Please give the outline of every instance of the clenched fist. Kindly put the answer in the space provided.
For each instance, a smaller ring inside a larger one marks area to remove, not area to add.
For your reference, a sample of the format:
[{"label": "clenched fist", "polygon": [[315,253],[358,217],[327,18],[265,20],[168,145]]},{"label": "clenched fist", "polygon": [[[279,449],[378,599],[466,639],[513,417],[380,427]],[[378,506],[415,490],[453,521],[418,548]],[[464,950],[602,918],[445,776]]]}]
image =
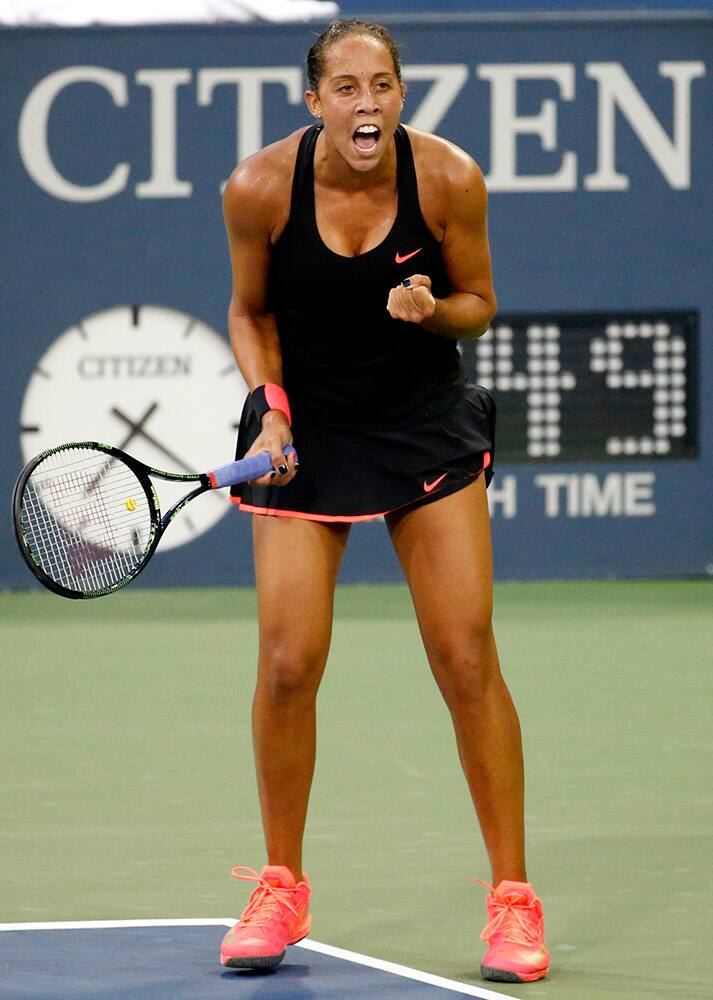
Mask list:
[{"label": "clenched fist", "polygon": [[428,276],[416,274],[406,279],[401,284],[390,290],[387,305],[387,309],[392,318],[414,323],[420,323],[432,317],[436,308],[436,301],[431,292],[431,280]]}]

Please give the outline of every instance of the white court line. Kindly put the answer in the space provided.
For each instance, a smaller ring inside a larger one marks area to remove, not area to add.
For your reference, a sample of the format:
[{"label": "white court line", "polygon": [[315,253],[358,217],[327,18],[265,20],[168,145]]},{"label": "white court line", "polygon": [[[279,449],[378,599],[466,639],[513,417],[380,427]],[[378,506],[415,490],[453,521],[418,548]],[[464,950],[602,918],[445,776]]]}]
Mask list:
[{"label": "white court line", "polygon": [[230,927],[236,922],[236,918],[222,918],[133,919],[101,921],[97,920],[77,921],[45,922],[0,923],[0,931],[66,930],[126,928],[135,927],[186,926],[226,926]]},{"label": "white court line", "polygon": [[[406,978],[482,1000],[519,1000],[510,995],[451,980],[402,965],[318,942],[306,938],[294,946]],[[232,926],[237,921],[235,917],[219,918],[132,919],[100,921],[96,920],[77,921],[8,923],[0,923],[0,932],[9,931],[107,929],[119,928],[175,926]]]},{"label": "white court line", "polygon": [[339,959],[355,963],[454,992],[484,1000],[519,1000],[512,996],[448,979],[406,966],[313,941],[307,937],[293,947],[300,947]]}]

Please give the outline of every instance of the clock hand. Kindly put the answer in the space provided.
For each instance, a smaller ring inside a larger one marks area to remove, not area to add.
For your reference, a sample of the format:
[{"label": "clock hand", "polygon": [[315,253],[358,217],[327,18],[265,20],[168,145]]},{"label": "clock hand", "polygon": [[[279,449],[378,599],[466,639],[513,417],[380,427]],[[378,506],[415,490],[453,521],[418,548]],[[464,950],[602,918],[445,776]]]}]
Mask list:
[{"label": "clock hand", "polygon": [[158,402],[154,402],[149,407],[142,417],[139,420],[137,424],[123,417],[115,408],[111,411],[126,421],[130,426],[130,433],[116,446],[120,449],[124,449],[137,434],[141,432],[145,423],[158,407]]},{"label": "clock hand", "polygon": [[[137,434],[141,432],[145,423],[158,407],[158,402],[153,402],[140,419],[138,423],[134,423],[126,418],[122,417],[131,427],[130,433],[123,439],[117,447],[123,450]],[[92,481],[88,485],[85,492],[90,493],[94,491],[99,483],[107,473],[114,463],[114,459],[109,459],[99,470]],[[113,410],[117,415],[122,416],[118,411]]]},{"label": "clock hand", "polygon": [[[136,423],[129,418],[116,407],[112,407],[111,413],[120,419],[131,429],[131,433],[128,439],[129,440],[136,436],[141,436],[149,443],[161,452],[184,471],[189,474],[196,472],[188,466],[176,455],[144,429],[143,424],[148,417],[149,413],[146,414],[140,423]],[[154,412],[158,405],[156,402],[150,410],[150,413]]]}]

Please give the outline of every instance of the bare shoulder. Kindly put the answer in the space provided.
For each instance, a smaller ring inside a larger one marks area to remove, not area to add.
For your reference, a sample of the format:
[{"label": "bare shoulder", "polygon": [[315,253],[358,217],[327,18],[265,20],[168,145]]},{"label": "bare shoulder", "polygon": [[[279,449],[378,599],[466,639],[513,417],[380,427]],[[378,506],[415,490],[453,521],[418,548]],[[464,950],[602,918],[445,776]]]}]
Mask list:
[{"label": "bare shoulder", "polygon": [[240,230],[267,229],[271,235],[284,227],[289,216],[290,196],[298,146],[306,128],[302,128],[245,159],[235,167],[226,184],[224,195],[224,211],[227,224]]},{"label": "bare shoulder", "polygon": [[487,196],[483,174],[477,162],[465,151],[447,139],[415,129],[406,127],[412,146],[419,188],[419,198],[423,214],[432,229],[434,221],[440,226],[455,212],[463,211],[470,212],[484,210]]},{"label": "bare shoulder", "polygon": [[444,138],[409,127],[407,131],[411,142],[418,174],[429,177],[429,181],[439,183],[447,186],[452,185],[459,189],[464,186],[484,184],[482,172],[476,161],[466,152],[454,143]]}]

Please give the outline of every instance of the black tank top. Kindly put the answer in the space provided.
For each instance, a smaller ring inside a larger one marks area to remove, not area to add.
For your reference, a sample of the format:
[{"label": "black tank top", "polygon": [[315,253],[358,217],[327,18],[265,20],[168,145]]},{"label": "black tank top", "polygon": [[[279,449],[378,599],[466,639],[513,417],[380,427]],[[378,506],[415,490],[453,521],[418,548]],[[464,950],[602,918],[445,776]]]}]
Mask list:
[{"label": "black tank top", "polygon": [[289,221],[272,252],[269,289],[270,305],[276,316],[282,351],[284,384],[296,411],[338,426],[357,428],[388,428],[418,423],[446,410],[456,400],[465,381],[456,340],[432,334],[418,325],[392,319],[386,309],[389,290],[414,272],[431,277],[433,295],[440,298],[449,293],[450,287],[437,241],[421,215],[411,143],[402,125],[395,131],[398,208],[392,229],[380,245],[355,257],[346,257],[332,251],[322,242],[316,222],[313,165],[315,148],[321,125],[306,129],[299,146],[294,173]]}]

